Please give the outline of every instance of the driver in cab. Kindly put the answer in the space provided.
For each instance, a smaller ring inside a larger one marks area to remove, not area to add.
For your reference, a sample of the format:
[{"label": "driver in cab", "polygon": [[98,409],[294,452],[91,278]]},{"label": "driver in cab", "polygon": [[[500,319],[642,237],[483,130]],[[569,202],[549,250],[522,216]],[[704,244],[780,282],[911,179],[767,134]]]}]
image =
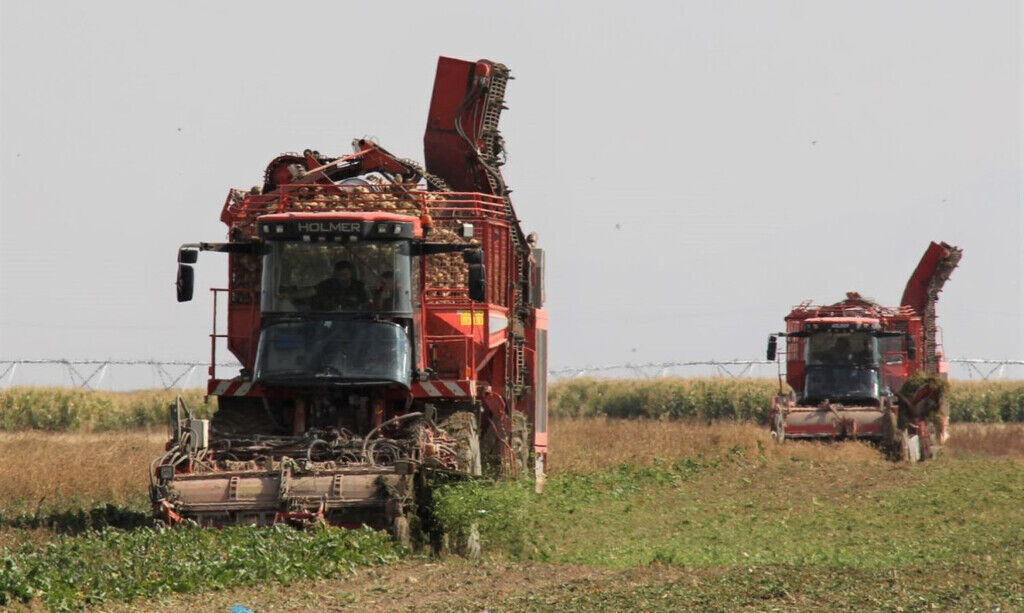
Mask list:
[{"label": "driver in cab", "polygon": [[845,337],[839,337],[825,355],[825,361],[834,364],[842,364],[852,362],[854,358],[849,339]]},{"label": "driver in cab", "polygon": [[335,263],[333,275],[321,281],[314,286],[292,291],[286,294],[291,298],[304,299],[308,298],[310,302],[310,310],[317,311],[355,310],[367,305],[369,297],[365,287],[362,282],[355,278],[355,269],[351,262],[341,260]]},{"label": "driver in cab", "polygon": [[837,364],[871,365],[873,355],[870,347],[866,345],[856,349],[851,344],[850,340],[846,337],[839,337],[826,355],[826,362]]}]

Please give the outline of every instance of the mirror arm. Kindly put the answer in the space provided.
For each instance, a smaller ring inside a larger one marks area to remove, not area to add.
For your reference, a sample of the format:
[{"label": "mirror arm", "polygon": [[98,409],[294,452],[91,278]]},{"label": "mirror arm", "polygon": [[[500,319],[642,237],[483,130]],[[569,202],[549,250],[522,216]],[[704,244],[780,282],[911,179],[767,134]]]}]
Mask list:
[{"label": "mirror arm", "polygon": [[432,255],[448,253],[453,253],[463,251],[470,247],[463,244],[441,243],[414,243],[412,246],[412,255]]},{"label": "mirror arm", "polygon": [[456,243],[427,243],[413,243],[412,248],[412,255],[431,255],[462,252],[464,253],[478,250],[480,247]]},{"label": "mirror arm", "polygon": [[181,245],[178,251],[185,250],[192,250],[225,253],[247,254],[254,255],[262,255],[262,247],[263,243],[260,241],[247,241],[243,242],[232,242],[224,243],[208,242],[190,243]]}]

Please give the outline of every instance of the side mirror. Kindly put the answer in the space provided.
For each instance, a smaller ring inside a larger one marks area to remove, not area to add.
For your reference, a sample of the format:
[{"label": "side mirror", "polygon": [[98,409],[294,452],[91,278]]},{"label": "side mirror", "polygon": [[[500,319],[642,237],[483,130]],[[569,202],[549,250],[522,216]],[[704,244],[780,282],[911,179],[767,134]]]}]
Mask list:
[{"label": "side mirror", "polygon": [[776,359],[777,349],[777,337],[773,335],[770,335],[768,341],[766,356],[767,361],[773,361]]},{"label": "side mirror", "polygon": [[484,263],[484,253],[482,249],[476,248],[471,249],[467,249],[463,251],[463,261],[466,263],[471,265]]},{"label": "side mirror", "polygon": [[178,267],[176,285],[178,302],[186,302],[192,300],[194,284],[194,268],[188,264],[180,263]]},{"label": "side mirror", "polygon": [[906,350],[907,356],[909,360],[916,360],[916,346],[914,338],[910,334],[906,334]]},{"label": "side mirror", "polygon": [[198,249],[180,248],[178,254],[178,262],[184,264],[193,264],[197,262],[198,258]]},{"label": "side mirror", "polygon": [[463,250],[463,261],[468,264],[468,291],[470,299],[475,301],[482,302],[486,301],[486,272],[484,262],[484,253],[482,249],[475,248]]},{"label": "side mirror", "polygon": [[470,264],[468,272],[468,288],[469,298],[475,301],[482,302],[486,301],[486,272],[484,264]]}]

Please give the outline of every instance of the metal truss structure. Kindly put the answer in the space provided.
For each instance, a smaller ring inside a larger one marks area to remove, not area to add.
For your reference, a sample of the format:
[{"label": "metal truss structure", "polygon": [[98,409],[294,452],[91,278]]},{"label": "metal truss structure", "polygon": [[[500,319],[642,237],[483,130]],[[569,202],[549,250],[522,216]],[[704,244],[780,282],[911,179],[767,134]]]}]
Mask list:
[{"label": "metal truss structure", "polygon": [[[101,389],[111,368],[147,368],[160,387],[168,390],[191,387],[193,374],[201,367],[206,367],[210,364],[204,361],[85,359],[14,359],[0,361],[0,388],[15,385],[17,371],[37,367],[58,367],[62,372],[63,384],[82,389]],[[720,376],[730,378],[738,378],[751,376],[774,377],[776,362],[764,360],[740,360],[736,359],[631,363],[559,368],[548,371],[552,381],[586,377],[647,379],[669,376]],[[959,376],[953,378],[982,380],[1005,379],[1024,379],[1024,360],[956,358],[947,360],[952,367],[957,367]],[[240,364],[233,362],[218,363],[217,367],[240,368]],[[33,376],[24,384],[40,384],[39,378]]]}]

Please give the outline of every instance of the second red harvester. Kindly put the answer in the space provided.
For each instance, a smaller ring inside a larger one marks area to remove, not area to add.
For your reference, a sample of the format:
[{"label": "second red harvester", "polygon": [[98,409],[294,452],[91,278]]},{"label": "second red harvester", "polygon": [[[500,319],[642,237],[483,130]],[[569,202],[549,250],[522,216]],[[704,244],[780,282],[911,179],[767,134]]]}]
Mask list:
[{"label": "second red harvester", "polygon": [[828,305],[799,304],[786,317],[786,331],[769,336],[767,359],[776,360],[777,337],[785,338],[785,380],[793,392],[774,397],[770,410],[770,425],[774,439],[815,439],[857,438],[878,441],[895,457],[916,460],[931,457],[946,437],[947,414],[942,393],[948,370],[939,344],[935,308],[938,295],[962,256],[961,249],[944,243],[931,243],[907,284],[899,307],[884,307],[851,291],[843,301]]}]

